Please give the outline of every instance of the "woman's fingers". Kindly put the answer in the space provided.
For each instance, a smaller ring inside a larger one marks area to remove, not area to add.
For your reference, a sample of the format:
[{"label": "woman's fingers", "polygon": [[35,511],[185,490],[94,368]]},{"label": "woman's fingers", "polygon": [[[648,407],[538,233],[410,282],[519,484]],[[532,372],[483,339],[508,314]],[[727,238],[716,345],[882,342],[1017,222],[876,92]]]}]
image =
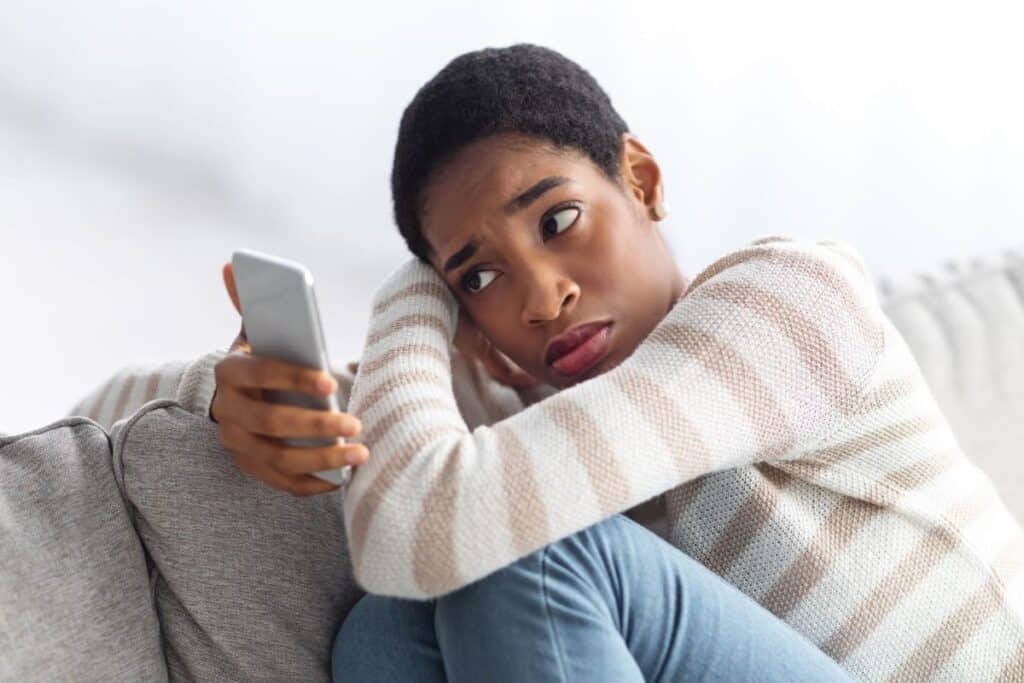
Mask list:
[{"label": "woman's fingers", "polygon": [[276,489],[286,492],[298,497],[302,497],[330,492],[341,487],[313,475],[286,475],[272,469],[264,469],[252,475]]},{"label": "woman's fingers", "polygon": [[531,388],[540,382],[527,373],[495,347],[461,308],[453,344],[465,357],[479,361],[491,377],[497,381],[508,386],[520,388]]},{"label": "woman's fingers", "polygon": [[500,351],[488,343],[486,348],[480,350],[477,357],[489,375],[497,381],[507,386],[518,388],[532,388],[539,383],[534,377],[523,370]]},{"label": "woman's fingers", "polygon": [[507,384],[510,375],[508,367],[496,354],[488,350],[484,350],[475,357],[481,364],[489,375],[497,381],[503,384]]},{"label": "woman's fingers", "polygon": [[229,423],[255,434],[279,438],[294,437],[303,438],[314,437],[331,438],[357,436],[361,430],[361,422],[353,415],[342,412],[312,409],[255,399],[232,387],[222,385],[218,390],[220,404],[217,409],[216,419],[220,424]]},{"label": "woman's fingers", "polygon": [[310,448],[291,448],[282,446],[270,453],[268,464],[284,474],[299,474],[316,472],[338,468],[350,465],[362,465],[369,457],[369,452],[364,444],[336,444],[331,446]]},{"label": "woman's fingers", "polygon": [[515,363],[509,359],[501,352],[492,346],[487,356],[490,360],[490,367],[495,369],[490,373],[498,381],[509,386],[519,388],[532,388],[538,384],[538,380],[523,370]]},{"label": "woman's fingers", "polygon": [[262,466],[260,463],[243,458],[233,453],[236,466],[243,472],[267,484],[276,489],[298,496],[309,496],[336,490],[341,487],[313,475],[286,475],[272,468]]},{"label": "woman's fingers", "polygon": [[277,440],[249,433],[233,425],[224,425],[220,431],[221,444],[233,455],[237,468],[279,489],[300,496],[311,495],[336,490],[338,486],[312,475],[312,473],[350,465],[357,466],[369,458],[369,451],[361,444],[342,444],[316,448],[299,448],[289,447]]},{"label": "woman's fingers", "polygon": [[[222,444],[232,455],[238,468],[276,488],[301,497],[336,490],[339,486],[310,474],[365,462],[370,454],[364,445],[339,443],[337,438],[355,436],[362,430],[359,420],[348,413],[310,409],[267,401],[262,398],[263,390],[294,391],[317,396],[327,396],[337,391],[337,382],[329,373],[274,359],[252,355],[243,323],[230,348],[230,353],[215,365],[215,390],[209,416],[219,424],[219,437]],[[231,263],[226,263],[221,270],[225,288],[236,311],[242,313]],[[324,438],[336,442],[328,446],[304,448],[288,446],[280,440],[284,437]]]},{"label": "woman's fingers", "polygon": [[230,354],[218,362],[215,367],[215,377],[218,387],[227,386],[242,389],[271,389],[288,390],[321,396],[329,395],[337,390],[337,382],[330,374],[314,369],[287,362],[243,352]]}]

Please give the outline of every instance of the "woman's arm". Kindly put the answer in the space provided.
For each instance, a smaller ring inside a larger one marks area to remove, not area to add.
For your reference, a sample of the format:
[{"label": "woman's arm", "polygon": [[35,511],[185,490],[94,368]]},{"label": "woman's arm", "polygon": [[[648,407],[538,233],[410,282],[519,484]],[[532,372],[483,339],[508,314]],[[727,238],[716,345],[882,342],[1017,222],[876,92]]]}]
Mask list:
[{"label": "woman's arm", "polygon": [[211,354],[207,354],[198,359],[148,364],[133,364],[125,366],[115,372],[72,407],[69,414],[88,417],[109,430],[114,423],[131,415],[147,402],[159,398],[175,398],[183,376],[192,364],[200,362]]},{"label": "woman's arm", "polygon": [[392,272],[377,292],[362,363],[354,381],[349,409],[363,421],[361,439],[373,456],[356,470],[342,502],[355,576],[368,592],[418,599],[432,598],[460,588],[544,546],[706,473],[758,462],[797,458],[827,436],[856,402],[882,351],[884,318],[860,256],[846,244],[768,238],[716,260],[696,277],[687,291],[635,352],[612,370],[564,390],[491,425],[468,430],[452,396],[450,344],[457,324],[458,302],[432,268],[414,259]]}]

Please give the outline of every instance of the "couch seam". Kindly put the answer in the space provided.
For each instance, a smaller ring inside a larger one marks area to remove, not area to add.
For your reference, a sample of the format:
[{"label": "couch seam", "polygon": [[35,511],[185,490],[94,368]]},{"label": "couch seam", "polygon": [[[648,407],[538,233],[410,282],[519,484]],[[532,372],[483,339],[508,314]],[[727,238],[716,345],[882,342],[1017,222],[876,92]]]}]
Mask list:
[{"label": "couch seam", "polygon": [[0,434],[0,448],[30,437],[39,435],[57,428],[67,427],[72,428],[84,425],[90,425],[100,430],[107,438],[108,444],[111,444],[110,435],[106,428],[98,422],[86,416],[73,415],[60,418],[40,427],[24,432],[20,432],[16,434]]}]

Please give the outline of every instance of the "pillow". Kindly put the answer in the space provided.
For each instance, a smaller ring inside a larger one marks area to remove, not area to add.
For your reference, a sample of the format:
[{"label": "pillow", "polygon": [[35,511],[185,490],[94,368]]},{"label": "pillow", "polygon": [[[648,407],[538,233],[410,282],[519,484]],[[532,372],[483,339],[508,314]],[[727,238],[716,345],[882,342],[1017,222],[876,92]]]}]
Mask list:
[{"label": "pillow", "polygon": [[1018,521],[1024,523],[1024,396],[1024,253],[1007,252],[972,261],[954,260],[940,273],[919,273],[903,281],[883,281],[880,286],[884,309],[914,355],[940,407],[967,456],[987,474]]},{"label": "pillow", "polygon": [[[150,401],[129,417],[112,426],[114,468],[133,513],[138,533],[151,556],[156,605],[163,633],[168,671],[172,680],[330,681],[330,649],[341,622],[364,591],[356,585],[349,560],[342,516],[341,491],[301,498],[277,490],[239,470],[218,440],[218,425],[207,418],[208,393],[180,390],[178,400],[161,399]],[[181,387],[196,386],[186,375]]]},{"label": "pillow", "polygon": [[[341,622],[365,591],[355,582],[349,559],[342,515],[341,491],[298,499],[240,472],[217,438],[219,427],[208,417],[215,386],[214,367],[228,352],[220,348],[191,361],[123,368],[76,405],[74,411],[93,415],[111,425],[115,471],[144,544],[151,555],[152,579],[171,679],[195,680],[330,680],[330,649]],[[453,381],[460,410],[470,426],[489,423],[555,391],[549,386],[518,392],[492,381],[481,368],[457,354],[453,355]],[[339,404],[345,407],[356,368],[331,366],[338,383]]]},{"label": "pillow", "polygon": [[21,435],[0,437],[0,680],[150,681],[168,679],[143,551],[112,472],[110,443],[106,431],[90,420],[73,416]]}]

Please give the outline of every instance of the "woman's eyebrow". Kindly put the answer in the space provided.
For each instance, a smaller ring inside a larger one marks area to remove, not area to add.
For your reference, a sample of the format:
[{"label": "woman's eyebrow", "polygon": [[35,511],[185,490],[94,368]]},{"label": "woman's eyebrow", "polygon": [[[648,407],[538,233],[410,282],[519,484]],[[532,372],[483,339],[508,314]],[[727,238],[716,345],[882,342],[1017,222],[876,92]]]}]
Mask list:
[{"label": "woman's eyebrow", "polygon": [[548,190],[557,186],[571,182],[569,178],[558,176],[549,176],[539,181],[524,192],[510,200],[504,208],[504,214],[509,215],[515,213],[526,208],[535,200]]},{"label": "woman's eyebrow", "polygon": [[476,253],[478,246],[475,242],[470,241],[462,247],[444,262],[443,269],[445,273],[461,265]]},{"label": "woman's eyebrow", "polygon": [[[569,178],[561,176],[550,176],[542,179],[522,193],[510,200],[504,208],[504,214],[509,215],[524,209],[548,190],[561,185],[571,182]],[[470,240],[443,263],[443,271],[446,273],[458,267],[474,255],[478,249],[478,245]]]}]

